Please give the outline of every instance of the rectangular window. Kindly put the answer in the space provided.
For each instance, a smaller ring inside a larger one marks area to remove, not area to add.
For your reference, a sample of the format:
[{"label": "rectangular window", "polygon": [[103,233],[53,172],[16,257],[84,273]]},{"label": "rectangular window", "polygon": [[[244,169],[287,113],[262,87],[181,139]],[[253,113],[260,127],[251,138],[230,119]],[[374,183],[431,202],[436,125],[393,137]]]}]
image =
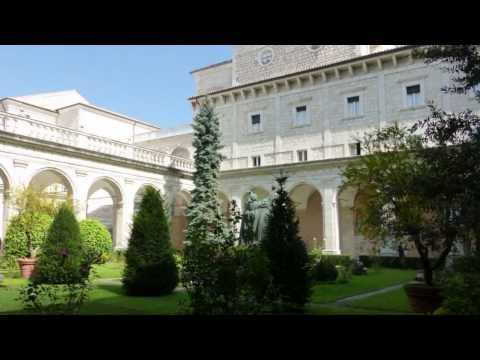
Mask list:
[{"label": "rectangular window", "polygon": [[421,105],[421,89],[419,84],[416,85],[408,86],[406,88],[407,103],[407,107],[415,107]]},{"label": "rectangular window", "polygon": [[298,150],[297,153],[297,157],[299,162],[308,161],[307,152],[307,150]]},{"label": "rectangular window", "polygon": [[357,156],[361,155],[361,143],[359,142],[348,145],[350,148],[350,156]]},{"label": "rectangular window", "polygon": [[259,114],[252,114],[250,118],[251,131],[254,132],[258,132],[262,131],[261,122],[261,115]]},{"label": "rectangular window", "polygon": [[253,167],[257,167],[261,166],[261,157],[259,156],[254,156],[253,155],[252,160]]},{"label": "rectangular window", "polygon": [[347,110],[348,114],[346,114],[350,117],[354,117],[359,116],[361,115],[360,108],[360,97],[358,96],[352,96],[347,98]]},{"label": "rectangular window", "polygon": [[297,126],[302,126],[307,124],[307,108],[304,104],[303,106],[297,106],[295,109],[295,116],[294,125]]}]

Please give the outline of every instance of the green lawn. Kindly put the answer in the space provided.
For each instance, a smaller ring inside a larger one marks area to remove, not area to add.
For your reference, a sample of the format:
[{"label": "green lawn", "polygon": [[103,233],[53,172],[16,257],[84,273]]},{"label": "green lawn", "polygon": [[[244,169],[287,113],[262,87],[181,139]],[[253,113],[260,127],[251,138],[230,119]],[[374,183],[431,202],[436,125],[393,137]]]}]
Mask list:
[{"label": "green lawn", "polygon": [[94,265],[93,268],[93,272],[95,277],[104,278],[121,278],[122,276],[123,271],[124,267],[124,262],[108,262],[108,263],[100,265]]},{"label": "green lawn", "polygon": [[358,300],[344,305],[348,307],[354,308],[360,310],[370,310],[402,314],[412,314],[413,312],[408,301],[406,294],[403,288],[401,288],[387,293],[375,295],[366,299]]},{"label": "green lawn", "polygon": [[338,300],[344,298],[359,294],[377,290],[387,287],[408,282],[414,279],[415,275],[415,270],[406,270],[381,268],[376,271],[371,269],[367,275],[355,276],[347,284],[321,284],[314,286],[311,302],[315,304],[321,304],[330,303]]},{"label": "green lawn", "polygon": [[[410,281],[415,276],[414,271],[390,269],[381,269],[377,272],[373,271],[369,275],[355,276],[348,284],[321,284],[315,286],[312,301],[306,308],[306,314],[317,315],[390,314],[407,313],[411,312],[402,289],[360,300],[344,305],[330,304],[336,300],[361,293],[377,290],[385,287]],[[123,268],[123,263],[109,263],[96,267],[97,277],[94,289],[91,293],[89,302],[82,309],[81,313],[86,314],[178,314],[182,313],[182,307],[178,303],[189,300],[183,290],[178,289],[171,295],[160,297],[128,297],[123,292],[120,279]],[[27,283],[25,279],[5,279],[0,288],[0,314],[22,314],[22,306],[16,299],[19,287]]]}]

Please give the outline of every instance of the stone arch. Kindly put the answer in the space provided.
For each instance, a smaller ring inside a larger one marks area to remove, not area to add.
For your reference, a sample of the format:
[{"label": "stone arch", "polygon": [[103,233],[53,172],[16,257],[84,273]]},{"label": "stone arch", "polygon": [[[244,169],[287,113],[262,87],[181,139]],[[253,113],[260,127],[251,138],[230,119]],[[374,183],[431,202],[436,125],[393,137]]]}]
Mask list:
[{"label": "stone arch", "polygon": [[11,181],[7,171],[0,164],[0,251],[3,251],[4,241],[3,241],[8,224],[9,212],[9,194],[11,185]]},{"label": "stone arch", "polygon": [[49,196],[62,201],[70,197],[73,199],[75,194],[73,182],[67,174],[61,170],[54,168],[42,168],[35,173],[31,178],[28,184],[28,186],[45,193]]},{"label": "stone arch", "polygon": [[178,249],[182,249],[184,245],[185,239],[185,231],[188,224],[188,220],[186,215],[186,211],[187,207],[190,203],[191,199],[190,193],[184,190],[181,190],[176,193],[172,206],[171,227],[170,225],[171,237],[171,241],[174,248]]},{"label": "stone arch", "polygon": [[322,195],[315,186],[302,182],[292,187],[289,192],[291,198],[294,204],[295,204],[297,217],[299,221],[299,233],[306,245],[308,249],[319,248],[324,247],[323,241],[324,237],[324,227],[323,204]]},{"label": "stone arch", "polygon": [[123,201],[124,197],[121,187],[118,182],[108,177],[101,177],[94,180],[89,187],[86,202],[86,218],[95,218],[104,224],[112,235],[113,244],[115,248],[121,247],[123,239]]}]

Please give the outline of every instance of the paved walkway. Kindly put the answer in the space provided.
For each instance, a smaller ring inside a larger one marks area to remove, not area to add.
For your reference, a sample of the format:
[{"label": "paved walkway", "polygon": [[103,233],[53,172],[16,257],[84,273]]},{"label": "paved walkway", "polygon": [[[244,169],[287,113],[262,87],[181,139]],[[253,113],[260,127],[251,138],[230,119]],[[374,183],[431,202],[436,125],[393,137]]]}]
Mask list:
[{"label": "paved walkway", "polygon": [[390,292],[397,289],[401,288],[404,284],[400,284],[398,285],[390,286],[382,289],[365,293],[345,298],[338,300],[330,304],[342,304],[347,303],[358,300],[363,299],[380,294]]}]

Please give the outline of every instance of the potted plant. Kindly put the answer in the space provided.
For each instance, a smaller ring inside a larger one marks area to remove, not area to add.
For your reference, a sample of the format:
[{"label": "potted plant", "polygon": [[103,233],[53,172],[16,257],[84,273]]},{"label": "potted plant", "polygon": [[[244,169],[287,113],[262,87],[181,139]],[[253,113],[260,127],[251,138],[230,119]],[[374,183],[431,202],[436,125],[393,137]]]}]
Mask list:
[{"label": "potted plant", "polygon": [[17,260],[21,273],[22,277],[29,279],[34,272],[38,250],[46,234],[50,221],[47,220],[55,213],[55,203],[44,193],[29,187],[24,189],[19,189],[14,195],[15,206],[19,209],[18,220],[18,225],[21,232],[23,232],[23,238],[26,243],[21,251]]},{"label": "potted plant", "polygon": [[20,269],[21,275],[23,278],[30,279],[34,271],[37,258],[37,254],[39,247],[33,247],[32,239],[30,231],[26,231],[27,241],[29,252],[29,257],[26,257],[17,259]]}]

